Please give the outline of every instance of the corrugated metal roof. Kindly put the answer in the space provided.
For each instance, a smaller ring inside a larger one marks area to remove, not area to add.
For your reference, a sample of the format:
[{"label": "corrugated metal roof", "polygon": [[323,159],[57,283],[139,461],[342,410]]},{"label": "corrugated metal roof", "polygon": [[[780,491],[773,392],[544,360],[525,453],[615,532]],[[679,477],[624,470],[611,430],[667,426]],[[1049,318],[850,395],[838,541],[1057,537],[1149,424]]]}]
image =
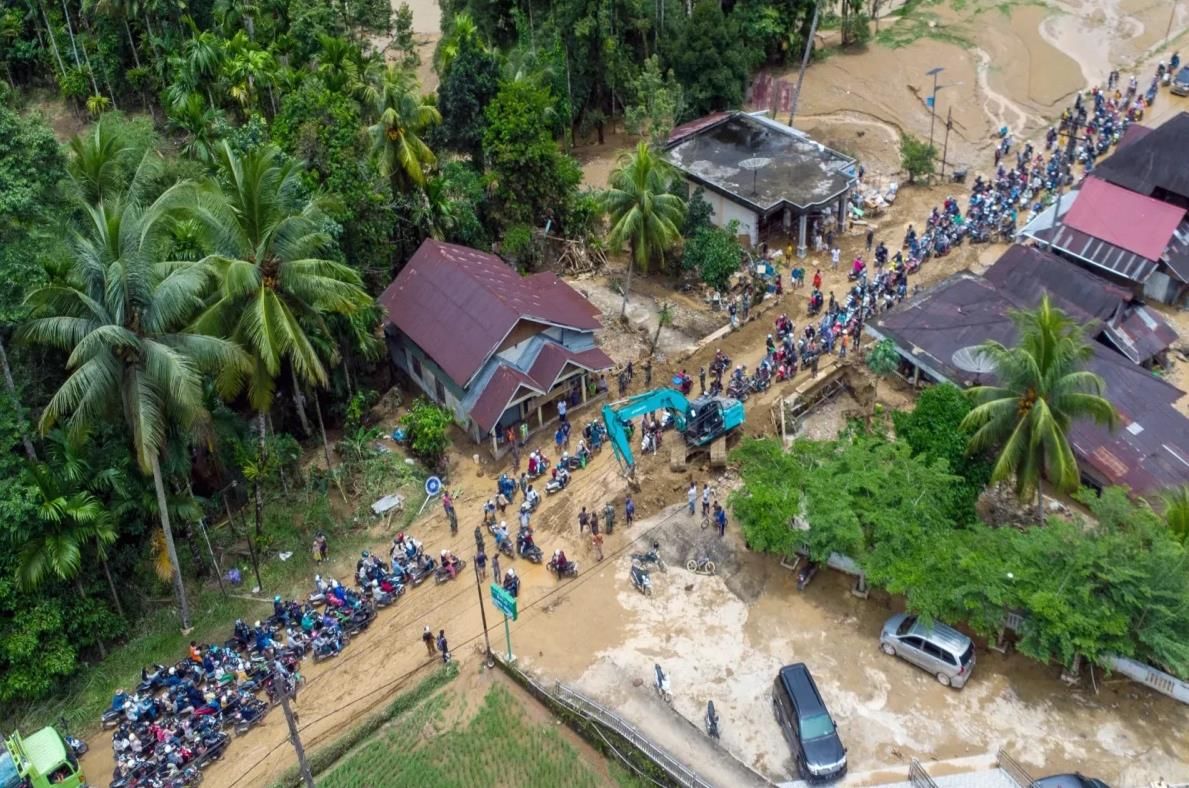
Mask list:
[{"label": "corrugated metal roof", "polygon": [[1169,246],[1165,254],[1164,260],[1171,274],[1182,282],[1189,283],[1189,220],[1181,223],[1174,233]]},{"label": "corrugated metal roof", "polygon": [[1131,294],[1126,288],[1116,285],[1057,255],[1030,246],[1012,245],[984,274],[985,278],[1020,302],[1031,308],[1039,303],[1043,294],[1049,294],[1055,304],[1082,322],[1093,320],[1110,321],[1131,298]]},{"label": "corrugated metal roof", "polygon": [[724,111],[725,112],[716,112],[687,122],[672,129],[666,141],[666,145],[672,145],[729,117],[733,113]]},{"label": "corrugated metal roof", "polygon": [[1126,146],[1119,146],[1115,153],[1095,166],[1094,175],[1124,188],[1149,196],[1161,196],[1158,192],[1162,191],[1177,195],[1183,200],[1189,201],[1189,156],[1186,151],[1189,134],[1189,112],[1182,111],[1141,138]]},{"label": "corrugated metal roof", "polygon": [[1072,207],[1063,221],[1068,226],[1151,261],[1160,261],[1174,232],[1185,216],[1183,208],[1148,197],[1094,177],[1087,177]]},{"label": "corrugated metal roof", "polygon": [[1141,140],[1154,130],[1152,128],[1136,123],[1130,123],[1117,144],[1116,150],[1121,149],[1131,144]]},{"label": "corrugated metal roof", "polygon": [[1058,249],[1089,264],[1137,283],[1145,283],[1157,267],[1157,263],[1070,227],[1058,220],[1055,227],[1024,228],[1023,235],[1047,246],[1051,237],[1053,248]]},{"label": "corrugated metal roof", "polygon": [[1160,315],[1144,306],[1136,306],[1122,318],[1105,327],[1104,332],[1111,342],[1133,363],[1144,364],[1170,347],[1177,339],[1177,333]]},{"label": "corrugated metal roof", "polygon": [[[1091,341],[1092,355],[1086,367],[1105,379],[1107,396],[1119,413],[1122,424],[1113,433],[1082,419],[1071,427],[1071,442],[1084,472],[1106,483],[1123,484],[1140,494],[1150,494],[1189,482],[1189,421],[1173,405],[1184,393],[1100,344]],[[963,386],[991,382],[992,374],[977,377],[954,366],[953,357],[957,351],[991,338],[1009,346],[1015,339],[1015,328],[1008,316],[1011,309],[1024,306],[984,278],[963,271],[905,302],[902,306],[876,319],[867,327],[875,334],[893,339],[902,354],[934,376]]]},{"label": "corrugated metal roof", "polygon": [[584,298],[550,272],[523,277],[496,256],[470,248],[427,239],[377,301],[387,310],[389,321],[427,353],[456,384],[465,387],[520,320],[530,320],[589,332],[601,327],[597,310]]}]

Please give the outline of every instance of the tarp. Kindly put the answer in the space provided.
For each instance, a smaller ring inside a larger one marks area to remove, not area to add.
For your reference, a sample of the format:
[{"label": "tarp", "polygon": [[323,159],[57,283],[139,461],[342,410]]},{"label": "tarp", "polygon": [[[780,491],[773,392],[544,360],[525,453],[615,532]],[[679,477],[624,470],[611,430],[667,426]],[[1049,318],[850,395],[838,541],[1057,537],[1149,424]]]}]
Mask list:
[{"label": "tarp", "polygon": [[1158,261],[1168,247],[1173,234],[1185,215],[1183,208],[1156,200],[1093,177],[1088,177],[1063,222],[1068,226],[1152,261]]}]

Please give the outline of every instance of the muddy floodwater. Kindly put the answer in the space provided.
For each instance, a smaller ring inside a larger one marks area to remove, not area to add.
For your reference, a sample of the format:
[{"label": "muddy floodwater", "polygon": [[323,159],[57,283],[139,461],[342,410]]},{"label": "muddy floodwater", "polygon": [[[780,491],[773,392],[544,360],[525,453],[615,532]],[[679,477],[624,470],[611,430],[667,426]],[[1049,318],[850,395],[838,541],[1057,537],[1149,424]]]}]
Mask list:
[{"label": "muddy floodwater", "polygon": [[[799,661],[809,665],[838,724],[856,780],[865,773],[903,774],[909,757],[927,761],[964,759],[1005,749],[1036,774],[1070,770],[1097,775],[1113,785],[1142,786],[1160,777],[1189,779],[1189,709],[1119,677],[1097,677],[1099,694],[1088,687],[1071,689],[1059,680],[1058,671],[1016,654],[1003,656],[979,646],[974,676],[964,690],[947,689],[925,672],[879,651],[877,634],[886,618],[898,610],[894,602],[875,594],[865,601],[850,594],[850,579],[833,571],[821,572],[804,592],[796,592],[793,574],[771,559],[747,553],[730,532],[725,545],[698,527],[680,507],[636,527],[655,528],[670,564],[667,574],[653,571],[654,595],[644,598],[626,582],[630,559],[625,555],[597,569],[605,576],[575,588],[550,616],[538,619],[525,628],[532,645],[523,656],[524,666],[548,678],[562,680],[605,702],[709,777],[731,774],[700,731],[707,700],[713,700],[721,718],[721,745],[769,779],[781,781],[792,777],[789,753],[769,706],[772,683],[780,666]],[[676,565],[700,550],[705,539],[720,558],[726,576],[697,576]],[[653,691],[653,665],[659,662],[669,675],[674,696],[671,709]]]}]

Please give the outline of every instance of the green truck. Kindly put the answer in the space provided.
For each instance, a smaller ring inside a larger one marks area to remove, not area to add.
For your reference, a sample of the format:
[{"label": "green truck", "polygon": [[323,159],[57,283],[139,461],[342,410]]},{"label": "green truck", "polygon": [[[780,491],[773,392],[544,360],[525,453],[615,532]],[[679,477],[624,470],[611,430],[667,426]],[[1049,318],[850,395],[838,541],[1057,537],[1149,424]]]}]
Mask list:
[{"label": "green truck", "polygon": [[0,749],[0,788],[82,788],[87,785],[81,766],[61,735],[52,727],[48,726],[25,738],[16,733],[4,740],[4,747]]}]

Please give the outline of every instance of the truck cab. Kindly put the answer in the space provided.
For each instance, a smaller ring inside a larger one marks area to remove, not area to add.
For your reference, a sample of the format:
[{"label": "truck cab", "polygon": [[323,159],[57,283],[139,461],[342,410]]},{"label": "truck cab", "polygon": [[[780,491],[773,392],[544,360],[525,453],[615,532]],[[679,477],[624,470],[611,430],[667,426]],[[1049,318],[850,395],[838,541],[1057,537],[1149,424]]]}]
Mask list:
[{"label": "truck cab", "polygon": [[4,747],[0,749],[0,788],[82,788],[87,785],[80,765],[67,746],[61,735],[53,728],[48,726],[23,739],[16,733],[4,740]]}]

